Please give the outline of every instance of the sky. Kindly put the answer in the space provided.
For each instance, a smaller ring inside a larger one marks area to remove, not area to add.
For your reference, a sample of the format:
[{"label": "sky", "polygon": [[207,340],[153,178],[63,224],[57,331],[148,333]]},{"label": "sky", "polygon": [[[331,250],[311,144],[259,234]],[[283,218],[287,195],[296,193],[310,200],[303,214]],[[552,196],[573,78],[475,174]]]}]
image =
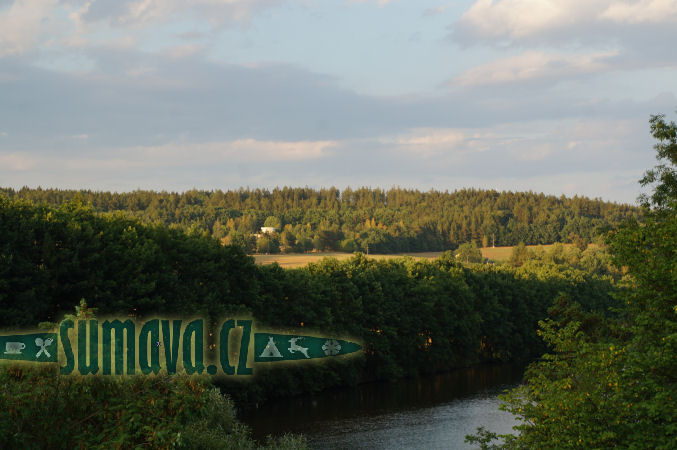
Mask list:
[{"label": "sky", "polygon": [[139,189],[182,191],[193,189],[273,188],[277,186],[410,188],[439,191],[474,188],[576,195],[635,204],[642,173],[657,163],[648,121],[653,113],[675,121],[677,112],[677,0],[166,0],[0,0],[0,186],[129,191]]}]

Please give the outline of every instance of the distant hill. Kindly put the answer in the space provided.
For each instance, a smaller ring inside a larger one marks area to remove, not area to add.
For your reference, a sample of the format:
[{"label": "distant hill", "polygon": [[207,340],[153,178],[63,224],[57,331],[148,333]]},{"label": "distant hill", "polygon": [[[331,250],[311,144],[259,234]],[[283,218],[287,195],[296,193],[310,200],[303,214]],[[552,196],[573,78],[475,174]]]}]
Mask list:
[{"label": "distant hill", "polygon": [[[465,189],[452,192],[426,191],[395,188],[387,190],[367,188],[339,190],[335,188],[320,189],[284,187],[271,190],[259,189],[172,192],[138,191],[121,193],[49,189],[20,189],[0,188],[0,195],[56,206],[69,201],[81,201],[101,213],[121,211],[145,221],[212,235],[226,243],[239,244],[251,252],[271,253],[308,251],[313,249],[381,253],[440,251],[454,249],[461,243],[474,241],[481,246],[511,246],[522,242],[528,245],[547,244],[558,242],[591,242],[598,236],[600,227],[613,226],[628,218],[640,216],[640,210],[634,206],[575,196],[571,198],[528,192],[499,192],[492,190]],[[280,231],[270,234],[260,234],[263,225],[274,227]]]}]

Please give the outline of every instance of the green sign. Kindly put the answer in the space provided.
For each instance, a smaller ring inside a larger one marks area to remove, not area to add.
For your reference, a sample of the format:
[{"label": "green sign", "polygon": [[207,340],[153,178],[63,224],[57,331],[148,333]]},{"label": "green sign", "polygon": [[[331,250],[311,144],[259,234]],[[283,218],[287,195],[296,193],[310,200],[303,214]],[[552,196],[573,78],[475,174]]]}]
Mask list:
[{"label": "green sign", "polygon": [[0,336],[0,359],[19,360],[41,362],[57,362],[58,354],[58,342],[56,333],[36,333],[34,334]]},{"label": "green sign", "polygon": [[331,357],[353,353],[361,349],[359,345],[355,343],[343,340],[328,338],[323,338],[285,334],[260,333],[256,333],[254,349],[255,353],[255,362],[273,362],[287,360],[300,360]]},{"label": "green sign", "polygon": [[58,333],[15,334],[0,336],[0,360],[19,360],[33,362],[58,363],[60,374],[100,375],[158,374],[162,369],[171,375],[182,369],[187,373],[234,376],[252,375],[254,366],[259,363],[272,363],[282,361],[299,361],[335,358],[358,353],[362,349],[358,343],[332,336],[316,336],[255,330],[253,321],[248,319],[230,319],[223,322],[213,331],[207,330],[203,318],[187,321],[176,319],[153,319],[139,324],[128,318],[124,320],[115,319],[65,320],[59,325]]}]

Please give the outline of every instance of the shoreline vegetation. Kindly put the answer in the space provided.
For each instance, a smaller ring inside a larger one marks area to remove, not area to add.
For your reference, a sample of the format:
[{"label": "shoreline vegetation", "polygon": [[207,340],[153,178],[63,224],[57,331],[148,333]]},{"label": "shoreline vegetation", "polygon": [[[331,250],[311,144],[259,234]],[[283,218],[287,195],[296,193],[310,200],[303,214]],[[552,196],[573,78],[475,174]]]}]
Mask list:
[{"label": "shoreline vegetation", "polygon": [[649,120],[659,164],[645,173],[639,184],[651,190],[639,197],[644,211],[642,224],[631,219],[605,235],[614,266],[623,268],[624,276],[617,285],[620,289],[616,296],[620,303],[609,316],[594,318],[574,303],[551,310],[550,317],[538,321],[538,333],[548,345],[548,353],[527,368],[524,384],[502,396],[502,409],[513,414],[521,423],[515,428],[517,435],[498,435],[481,428],[465,440],[484,449],[579,448],[675,448],[677,441],[677,289],[677,123],[664,121],[664,115],[654,115]]}]

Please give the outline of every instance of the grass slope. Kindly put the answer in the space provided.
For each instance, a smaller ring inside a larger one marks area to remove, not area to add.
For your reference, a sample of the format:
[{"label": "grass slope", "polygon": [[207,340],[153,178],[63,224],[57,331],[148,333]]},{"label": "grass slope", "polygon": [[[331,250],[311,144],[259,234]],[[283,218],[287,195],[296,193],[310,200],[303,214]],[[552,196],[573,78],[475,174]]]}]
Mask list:
[{"label": "grass slope", "polygon": [[[284,268],[294,268],[304,266],[311,262],[319,262],[322,258],[329,257],[335,258],[341,260],[350,258],[353,254],[341,252],[313,252],[315,253],[295,254],[260,254],[254,255],[257,264],[264,265],[277,263]],[[512,252],[513,246],[507,246],[503,247],[489,247],[481,248],[482,255],[490,260],[500,262],[504,262],[508,260]],[[384,259],[395,258],[405,256],[410,256],[418,258],[431,259],[437,258],[442,252],[423,252],[421,253],[389,254],[387,255],[369,255],[370,258]],[[526,246],[531,249],[541,248],[546,251],[550,250],[554,244],[550,245],[540,245]],[[566,246],[570,246],[573,244],[562,244]]]}]

